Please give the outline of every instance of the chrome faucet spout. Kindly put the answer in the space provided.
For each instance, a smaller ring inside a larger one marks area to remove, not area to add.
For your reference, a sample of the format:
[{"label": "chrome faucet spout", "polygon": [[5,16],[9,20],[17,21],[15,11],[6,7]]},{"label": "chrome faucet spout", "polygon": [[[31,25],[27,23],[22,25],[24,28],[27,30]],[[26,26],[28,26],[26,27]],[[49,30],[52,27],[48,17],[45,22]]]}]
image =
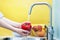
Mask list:
[{"label": "chrome faucet spout", "polygon": [[53,35],[54,31],[52,25],[52,8],[48,3],[44,2],[38,2],[33,4],[32,4],[29,10],[28,16],[28,20],[30,20],[30,16],[32,11],[32,8],[36,5],[44,5],[48,6],[48,7],[50,10],[50,25],[47,29],[49,30],[47,30],[48,32],[48,36],[47,36],[49,40],[49,35],[51,39],[52,40],[53,40]]}]

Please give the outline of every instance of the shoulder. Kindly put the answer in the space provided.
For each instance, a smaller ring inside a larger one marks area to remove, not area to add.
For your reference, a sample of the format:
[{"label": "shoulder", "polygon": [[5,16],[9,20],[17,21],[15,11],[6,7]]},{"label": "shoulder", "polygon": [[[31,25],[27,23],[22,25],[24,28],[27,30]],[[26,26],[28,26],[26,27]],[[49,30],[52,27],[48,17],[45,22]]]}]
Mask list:
[{"label": "shoulder", "polygon": [[4,16],[3,15],[1,11],[0,14],[0,18]]}]

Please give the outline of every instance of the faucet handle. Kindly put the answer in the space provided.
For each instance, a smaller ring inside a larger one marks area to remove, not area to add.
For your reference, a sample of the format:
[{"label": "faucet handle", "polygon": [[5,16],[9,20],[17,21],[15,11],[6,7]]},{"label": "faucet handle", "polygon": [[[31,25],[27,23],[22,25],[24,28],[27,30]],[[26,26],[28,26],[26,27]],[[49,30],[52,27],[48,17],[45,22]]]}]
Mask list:
[{"label": "faucet handle", "polygon": [[53,40],[54,31],[53,26],[49,26],[48,29],[48,38],[49,40]]}]

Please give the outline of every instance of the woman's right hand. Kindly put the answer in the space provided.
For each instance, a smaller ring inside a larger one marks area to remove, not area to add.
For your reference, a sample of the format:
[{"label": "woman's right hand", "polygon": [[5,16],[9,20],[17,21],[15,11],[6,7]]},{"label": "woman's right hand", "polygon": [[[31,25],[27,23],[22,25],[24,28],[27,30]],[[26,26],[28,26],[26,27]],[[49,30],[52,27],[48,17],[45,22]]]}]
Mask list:
[{"label": "woman's right hand", "polygon": [[16,32],[21,35],[24,36],[28,36],[30,32],[26,30],[21,29],[17,29]]}]

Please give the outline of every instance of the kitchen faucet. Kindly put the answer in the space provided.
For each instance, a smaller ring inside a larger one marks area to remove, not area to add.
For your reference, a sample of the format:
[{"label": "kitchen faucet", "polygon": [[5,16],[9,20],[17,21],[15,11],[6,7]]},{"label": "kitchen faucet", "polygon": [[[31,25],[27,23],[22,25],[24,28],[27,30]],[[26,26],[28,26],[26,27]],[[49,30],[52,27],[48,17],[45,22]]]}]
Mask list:
[{"label": "kitchen faucet", "polygon": [[53,34],[54,32],[52,24],[52,8],[48,3],[44,2],[38,2],[33,4],[32,4],[29,10],[28,17],[29,22],[30,21],[31,11],[32,13],[32,8],[36,5],[45,5],[49,7],[50,11],[50,24],[48,28],[47,26],[47,39],[49,40],[53,40]]}]

